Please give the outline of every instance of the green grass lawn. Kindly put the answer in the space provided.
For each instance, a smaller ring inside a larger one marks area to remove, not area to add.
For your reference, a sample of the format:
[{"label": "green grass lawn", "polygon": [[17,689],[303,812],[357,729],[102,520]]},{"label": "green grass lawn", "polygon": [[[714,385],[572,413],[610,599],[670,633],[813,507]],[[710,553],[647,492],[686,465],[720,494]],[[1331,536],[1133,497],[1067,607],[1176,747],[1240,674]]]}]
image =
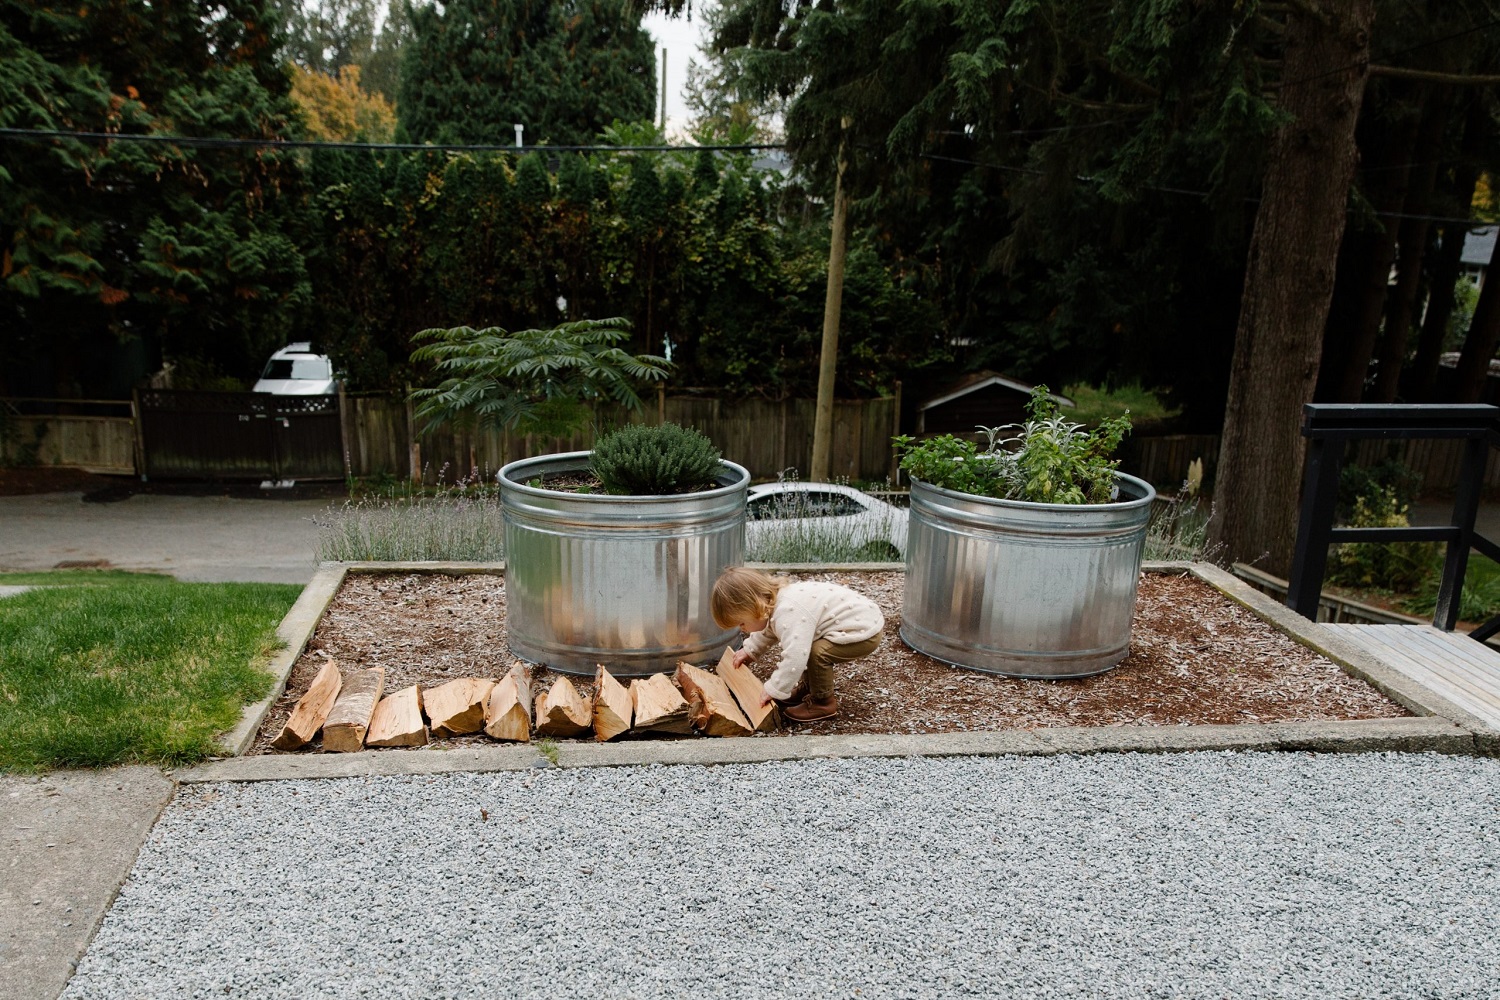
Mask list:
[{"label": "green grass lawn", "polygon": [[83,571],[0,575],[0,585],[36,585],[44,588],[0,599],[0,770],[21,771],[128,763],[175,765],[201,760],[220,752],[214,738],[237,724],[243,705],[266,695],[273,681],[264,664],[277,646],[275,629],[302,589],[298,585],[182,583],[165,576]]}]

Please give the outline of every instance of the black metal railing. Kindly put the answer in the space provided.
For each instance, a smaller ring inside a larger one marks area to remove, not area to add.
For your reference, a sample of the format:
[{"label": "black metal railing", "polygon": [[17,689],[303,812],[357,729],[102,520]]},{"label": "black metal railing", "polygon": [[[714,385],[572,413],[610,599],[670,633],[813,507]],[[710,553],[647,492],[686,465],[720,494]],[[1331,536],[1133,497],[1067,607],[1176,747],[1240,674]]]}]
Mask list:
[{"label": "black metal railing", "polygon": [[[1500,444],[1500,407],[1475,404],[1307,404],[1301,432],[1309,439],[1296,544],[1290,575],[1286,605],[1311,620],[1316,617],[1330,545],[1347,542],[1429,541],[1446,543],[1446,554],[1432,624],[1451,632],[1457,623],[1460,596],[1470,548],[1500,562],[1500,546],[1474,531],[1489,448]],[[1347,442],[1368,439],[1463,439],[1464,449],[1449,525],[1402,527],[1333,527],[1340,473]],[[1499,615],[1468,634],[1481,641],[1500,631]]]}]

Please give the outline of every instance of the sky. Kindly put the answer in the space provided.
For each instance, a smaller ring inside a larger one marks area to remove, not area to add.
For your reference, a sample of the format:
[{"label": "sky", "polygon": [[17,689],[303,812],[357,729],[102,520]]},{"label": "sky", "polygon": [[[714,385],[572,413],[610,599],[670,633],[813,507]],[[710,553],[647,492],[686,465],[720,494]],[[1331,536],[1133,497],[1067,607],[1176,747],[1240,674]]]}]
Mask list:
[{"label": "sky", "polygon": [[[687,80],[687,68],[689,60],[698,57],[699,37],[705,23],[700,16],[695,16],[691,22],[686,17],[670,18],[658,12],[652,12],[643,18],[642,24],[655,39],[658,64],[658,86],[660,86],[660,69],[661,49],[666,48],[667,113],[669,134],[685,132],[687,121],[687,112],[682,92]],[[660,95],[658,91],[657,108],[660,109]]]}]

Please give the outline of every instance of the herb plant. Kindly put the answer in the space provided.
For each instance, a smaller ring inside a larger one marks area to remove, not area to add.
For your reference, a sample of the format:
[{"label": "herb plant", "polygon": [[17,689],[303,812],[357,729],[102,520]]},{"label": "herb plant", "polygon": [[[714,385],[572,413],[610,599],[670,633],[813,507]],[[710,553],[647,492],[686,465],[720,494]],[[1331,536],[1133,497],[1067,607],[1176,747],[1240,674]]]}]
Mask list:
[{"label": "herb plant", "polygon": [[665,495],[692,492],[711,487],[720,471],[721,454],[701,432],[668,423],[657,426],[628,425],[599,438],[593,448],[590,465],[606,492],[615,495]]},{"label": "herb plant", "polygon": [[902,455],[901,468],[914,478],[945,489],[991,498],[1060,504],[1098,504],[1112,501],[1118,460],[1111,457],[1131,427],[1128,413],[1102,421],[1092,432],[1060,415],[1045,385],[1035,387],[1027,406],[1029,417],[1024,423],[991,428],[979,427],[987,439],[985,448],[949,434],[916,442],[905,435],[894,440]]}]

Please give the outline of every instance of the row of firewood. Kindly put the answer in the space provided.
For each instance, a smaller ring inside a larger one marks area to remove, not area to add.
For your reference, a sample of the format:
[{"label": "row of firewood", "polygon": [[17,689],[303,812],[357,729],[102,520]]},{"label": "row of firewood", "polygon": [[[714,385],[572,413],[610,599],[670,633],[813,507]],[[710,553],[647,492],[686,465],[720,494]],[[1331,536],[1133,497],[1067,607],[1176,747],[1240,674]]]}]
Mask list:
[{"label": "row of firewood", "polygon": [[279,750],[300,750],[314,743],[321,731],[323,751],[348,752],[367,747],[407,747],[425,745],[432,739],[479,733],[504,741],[527,742],[532,736],[608,740],[627,734],[690,734],[696,731],[711,736],[742,736],[776,727],[780,721],[774,703],[766,705],[762,682],[746,667],[734,663],[732,650],[727,650],[714,672],[686,663],[679,663],[674,675],[660,674],[632,679],[627,688],[602,665],[597,668],[593,694],[583,695],[567,677],[560,677],[546,690],[533,693],[532,670],[519,660],[502,679],[462,678],[429,688],[413,685],[383,697],[384,668],[359,669],[346,678],[333,660],[326,661],[271,746]]}]

